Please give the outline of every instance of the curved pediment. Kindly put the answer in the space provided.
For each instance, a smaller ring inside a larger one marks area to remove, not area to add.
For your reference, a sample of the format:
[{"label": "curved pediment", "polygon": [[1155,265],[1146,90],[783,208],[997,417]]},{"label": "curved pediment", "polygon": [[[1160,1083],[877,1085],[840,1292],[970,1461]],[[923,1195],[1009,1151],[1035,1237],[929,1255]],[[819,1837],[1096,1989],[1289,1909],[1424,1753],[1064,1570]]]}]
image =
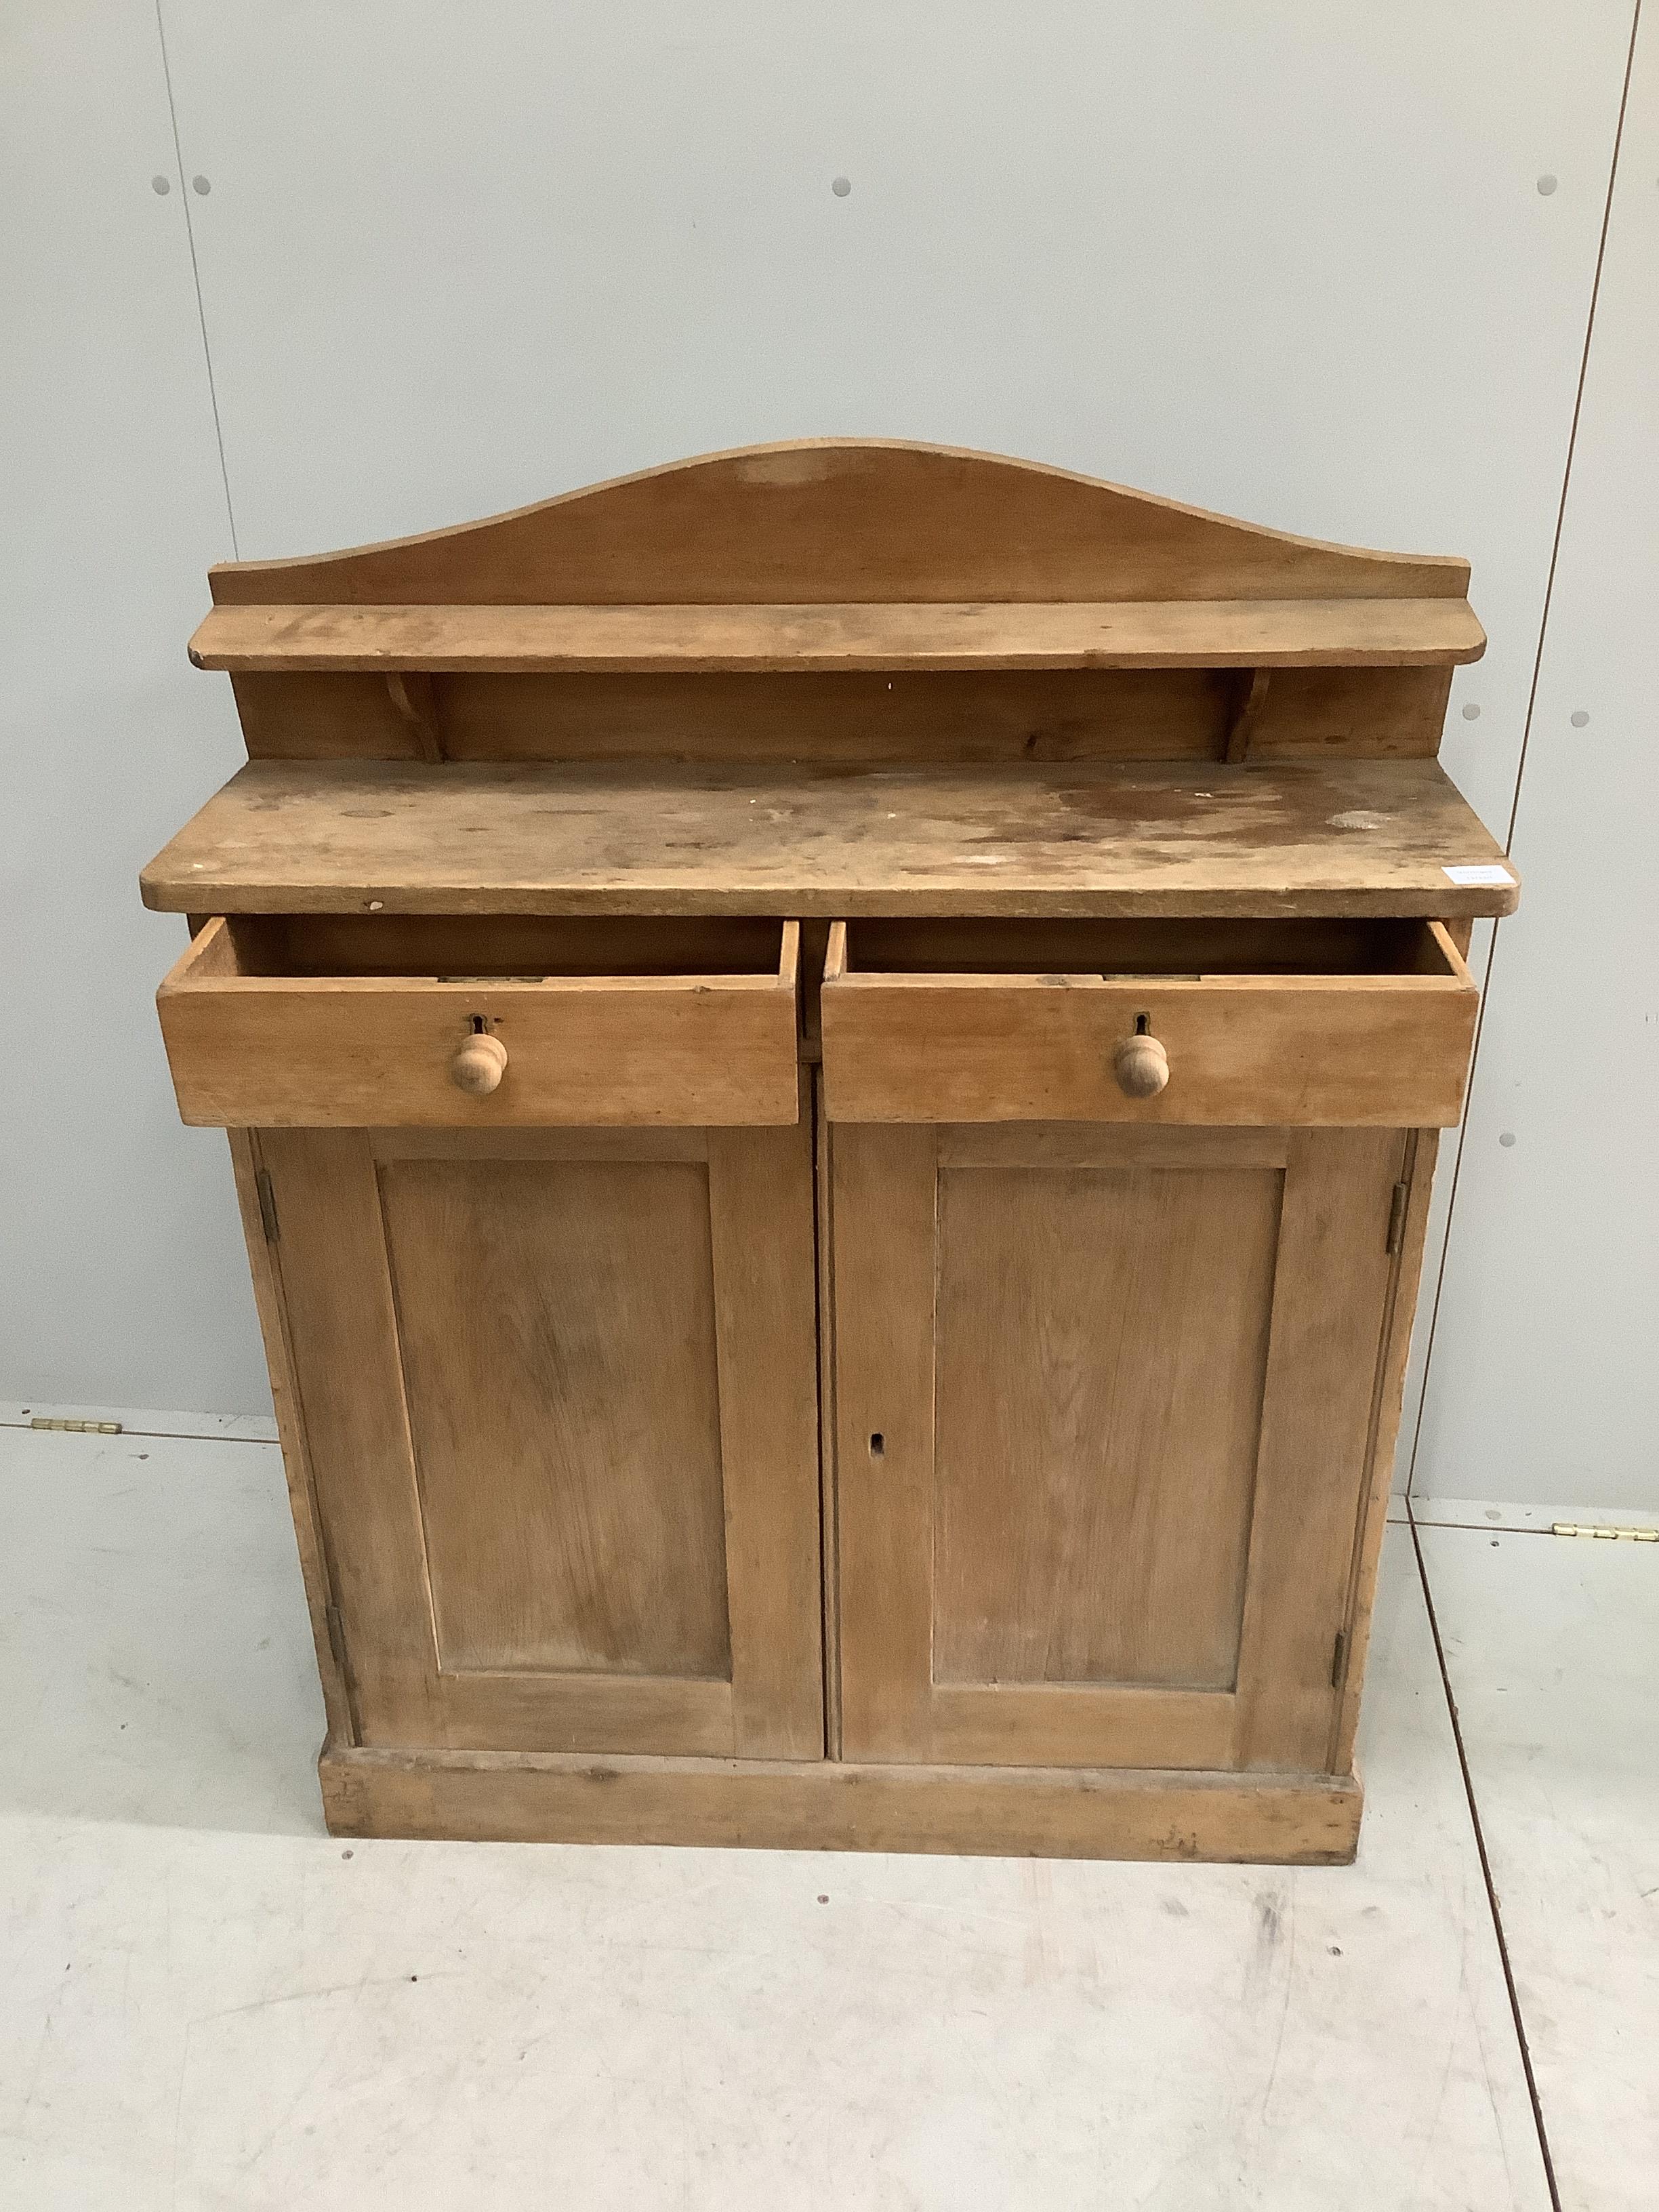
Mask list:
[{"label": "curved pediment", "polygon": [[1462,599],[1468,568],[1461,559],[1375,552],[1299,538],[1049,466],[975,452],[895,441],[817,440],[750,447],[670,464],[454,528],[320,556],[220,565],[210,574],[218,605],[606,605]]}]

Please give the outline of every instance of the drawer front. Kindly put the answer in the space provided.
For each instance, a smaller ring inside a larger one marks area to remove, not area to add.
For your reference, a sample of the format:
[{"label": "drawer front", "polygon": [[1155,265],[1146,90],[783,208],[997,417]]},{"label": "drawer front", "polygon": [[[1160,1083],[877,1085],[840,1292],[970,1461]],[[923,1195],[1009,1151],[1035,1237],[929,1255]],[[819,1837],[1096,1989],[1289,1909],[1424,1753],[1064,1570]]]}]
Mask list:
[{"label": "drawer front", "polygon": [[[834,941],[821,1000],[824,1092],[829,1118],[848,1122],[960,1122],[1042,1120],[1214,1125],[1433,1127],[1455,1124],[1462,1113],[1479,994],[1449,938],[1434,925],[1432,973],[1102,977],[1094,975],[837,973],[840,941]],[[1152,1096],[1131,1096],[1119,1079],[1119,1048],[1139,1033],[1149,1034],[1167,1056],[1168,1082]]]},{"label": "drawer front", "polygon": [[[798,925],[786,923],[777,975],[564,977],[539,981],[255,975],[240,973],[223,921],[210,923],[158,992],[158,1008],[181,1115],[188,1124],[258,1127],[723,1126],[794,1123],[799,1115],[796,982]],[[501,1049],[483,1055],[489,1090],[464,1088],[457,1055],[477,1062],[480,1036]]]}]

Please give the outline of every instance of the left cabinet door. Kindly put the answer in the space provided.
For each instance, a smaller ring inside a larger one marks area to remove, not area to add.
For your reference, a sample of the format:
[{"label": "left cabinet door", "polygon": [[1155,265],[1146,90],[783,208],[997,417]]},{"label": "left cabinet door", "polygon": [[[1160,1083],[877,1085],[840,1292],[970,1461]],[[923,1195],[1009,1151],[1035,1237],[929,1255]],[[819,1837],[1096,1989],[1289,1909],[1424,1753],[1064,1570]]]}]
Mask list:
[{"label": "left cabinet door", "polygon": [[359,1741],[368,1745],[812,1759],[823,1753],[811,1123],[696,1130],[267,1130],[260,1133],[300,1413],[316,1486]]}]

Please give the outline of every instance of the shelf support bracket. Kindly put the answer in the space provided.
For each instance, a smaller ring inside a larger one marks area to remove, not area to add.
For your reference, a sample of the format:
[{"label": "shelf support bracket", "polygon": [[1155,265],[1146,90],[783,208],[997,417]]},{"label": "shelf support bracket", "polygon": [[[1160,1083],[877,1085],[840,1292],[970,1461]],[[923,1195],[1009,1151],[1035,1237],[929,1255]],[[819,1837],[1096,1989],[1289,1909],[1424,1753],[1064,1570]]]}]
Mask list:
[{"label": "shelf support bracket", "polygon": [[416,672],[389,672],[385,679],[393,706],[412,733],[421,757],[434,763],[446,758],[437,710],[434,680],[429,673]]},{"label": "shelf support bracket", "polygon": [[1231,764],[1247,761],[1252,736],[1264,704],[1271,674],[1267,669],[1257,668],[1249,672],[1249,684],[1241,687],[1228,732],[1223,758]]}]

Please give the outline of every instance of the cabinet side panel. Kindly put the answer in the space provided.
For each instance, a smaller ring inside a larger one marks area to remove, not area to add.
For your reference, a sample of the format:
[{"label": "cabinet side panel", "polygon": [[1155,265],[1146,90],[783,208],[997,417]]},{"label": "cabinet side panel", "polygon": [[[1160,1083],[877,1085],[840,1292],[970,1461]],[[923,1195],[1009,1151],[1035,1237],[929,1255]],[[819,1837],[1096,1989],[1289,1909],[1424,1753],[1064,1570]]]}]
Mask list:
[{"label": "cabinet side panel", "polygon": [[246,1129],[227,1131],[264,1350],[331,1741],[340,1746],[356,1742],[346,1676],[334,1650],[327,1624],[332,1591],[303,1423],[295,1384],[280,1273],[266,1236],[257,1180],[261,1164],[256,1136]]},{"label": "cabinet side panel", "polygon": [[1352,1588],[1341,1676],[1341,1692],[1328,1764],[1331,1772],[1346,1773],[1352,1766],[1382,1545],[1391,1492],[1406,1368],[1419,1296],[1439,1131],[1414,1132],[1407,1170],[1410,1187],[1378,1370],[1368,1484],[1356,1545]]},{"label": "cabinet side panel", "polygon": [[1282,1179],[1273,1168],[1036,1165],[948,1167],[940,1176],[933,1674],[939,1683],[1090,1683],[1226,1690],[1236,1676]]},{"label": "cabinet side panel", "polygon": [[545,1668],[724,1680],[730,1671],[708,1176],[702,1163],[393,1160],[380,1167],[441,1666],[447,1670]]}]

